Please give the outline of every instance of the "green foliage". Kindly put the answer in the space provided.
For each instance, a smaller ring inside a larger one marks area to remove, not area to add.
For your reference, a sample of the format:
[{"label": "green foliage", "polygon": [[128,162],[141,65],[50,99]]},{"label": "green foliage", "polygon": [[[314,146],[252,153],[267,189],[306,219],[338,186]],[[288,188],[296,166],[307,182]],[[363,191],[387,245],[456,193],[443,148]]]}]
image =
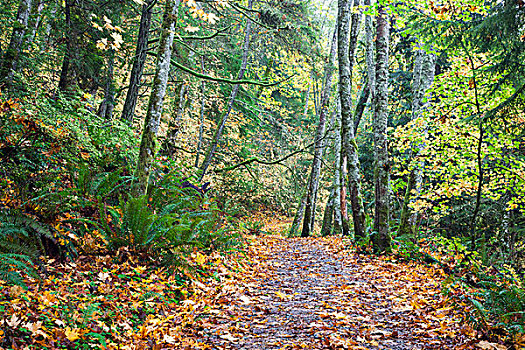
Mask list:
[{"label": "green foliage", "polygon": [[502,329],[512,335],[523,333],[525,330],[525,289],[518,280],[499,281],[492,277],[485,275],[483,280],[479,282],[480,288],[470,299],[475,309],[475,314],[473,316],[485,321],[476,323],[479,325],[486,325],[487,320],[489,322],[493,332]]},{"label": "green foliage", "polygon": [[264,223],[260,221],[247,221],[242,223],[241,222],[240,228],[241,226],[241,231],[242,230],[248,234],[253,235],[258,235],[264,232],[261,229],[264,227]]},{"label": "green foliage", "polygon": [[50,229],[37,221],[18,212],[11,210],[11,211],[0,211],[0,278],[10,284],[25,286],[23,279],[23,275],[37,276],[33,263],[37,260],[39,256],[45,253],[45,248],[43,240],[54,241],[54,237]]}]

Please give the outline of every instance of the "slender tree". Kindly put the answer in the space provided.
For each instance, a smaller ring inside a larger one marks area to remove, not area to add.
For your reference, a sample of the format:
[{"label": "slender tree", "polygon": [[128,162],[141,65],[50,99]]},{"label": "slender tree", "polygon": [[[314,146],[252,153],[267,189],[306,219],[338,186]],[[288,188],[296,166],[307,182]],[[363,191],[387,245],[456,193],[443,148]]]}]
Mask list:
[{"label": "slender tree", "polygon": [[133,122],[136,104],[139,94],[140,83],[144,67],[146,61],[148,41],[151,24],[152,13],[154,5],[157,2],[154,0],[150,0],[145,2],[142,6],[141,16],[135,54],[125,101],[122,112],[121,119],[126,121],[130,124]]},{"label": "slender tree", "polygon": [[[200,90],[201,88],[201,101],[200,110],[199,131],[198,140],[196,154],[195,165],[194,163],[195,168],[198,168],[199,164],[200,153],[202,148],[203,141],[204,127],[205,100],[206,99],[205,92],[206,87],[205,80],[202,80]],[[204,58],[205,57],[201,56],[201,70],[204,75]]]},{"label": "slender tree", "polygon": [[[351,94],[352,90],[352,73],[356,46],[359,29],[360,21],[362,14],[358,9],[360,5],[360,0],[355,0],[353,4],[355,10],[351,16],[350,3],[348,0],[339,0],[338,5],[338,18],[337,22],[339,35],[338,36],[339,76],[339,92],[341,108],[342,158],[343,167],[346,162],[346,173],[343,169],[344,174],[343,178],[348,177],[348,187],[352,211],[355,239],[365,236],[365,216],[363,202],[361,192],[359,159],[357,145],[355,138],[354,121],[353,119]],[[349,234],[348,230],[343,233]]]},{"label": "slender tree", "polygon": [[337,41],[337,31],[334,31],[330,50],[329,59],[325,69],[325,76],[323,89],[321,97],[319,115],[319,121],[316,132],[315,140],[314,157],[312,163],[310,177],[310,181],[307,193],[305,211],[301,236],[308,237],[313,230],[315,218],[315,213],[316,201],[323,155],[326,142],[325,138],[326,122],[326,117],[330,102],[330,95],[332,84],[332,79],[335,69]]},{"label": "slender tree", "polygon": [[65,50],[61,68],[60,79],[58,85],[59,90],[65,91],[69,85],[69,78],[71,62],[73,54],[73,45],[72,41],[75,36],[73,32],[73,28],[71,24],[71,0],[64,0],[64,7],[65,23],[66,29],[70,35],[65,35],[66,46],[66,50]]},{"label": "slender tree", "polygon": [[[432,53],[428,53],[422,49],[418,49],[415,54],[412,85],[412,121],[421,117],[423,113],[428,107],[431,101],[425,96],[427,91],[431,86],[434,80],[436,56]],[[422,180],[424,164],[424,160],[418,160],[418,157],[426,145],[422,141],[412,147],[416,149],[412,158],[417,159],[413,165],[409,175],[400,217],[400,223],[398,231],[398,235],[414,234],[417,221],[417,213],[411,210],[410,206],[417,198],[421,190]]]},{"label": "slender tree", "polygon": [[157,140],[164,100],[168,81],[172,52],[172,48],[175,35],[175,30],[177,14],[180,0],[167,0],[165,7],[157,55],[156,71],[143,128],[138,160],[134,175],[135,179],[132,188],[132,195],[136,197],[146,193],[152,165],[158,146],[158,140]]},{"label": "slender tree", "polygon": [[175,116],[170,118],[168,126],[168,130],[164,142],[162,146],[163,153],[168,155],[173,158],[175,154],[176,145],[177,137],[181,129],[182,119],[187,100],[189,84],[185,83],[181,83],[177,92],[177,96],[174,102],[175,108]]},{"label": "slender tree", "polygon": [[387,252],[391,250],[391,239],[389,231],[389,192],[390,166],[388,157],[387,138],[388,102],[388,83],[389,73],[388,69],[389,47],[389,38],[390,32],[388,16],[385,6],[380,4],[378,7],[377,28],[376,49],[376,76],[375,109],[373,121],[374,145],[374,154],[375,158],[374,167],[375,203],[374,230],[372,237],[373,247],[376,252]]},{"label": "slender tree", "polygon": [[115,53],[112,48],[109,53],[107,68],[106,80],[104,88],[104,98],[99,107],[98,114],[100,117],[106,120],[111,120],[113,115],[113,111],[115,106],[115,98],[114,75],[114,71]]},{"label": "slender tree", "polygon": [[[334,174],[333,184],[334,188],[334,234],[342,234],[344,228],[348,233],[348,218],[346,208],[346,196],[343,197],[343,188],[347,188],[344,185],[344,179],[342,176],[342,165],[341,161],[342,157],[341,123],[340,101],[338,98],[337,103],[334,131],[334,151],[335,155]],[[345,204],[343,209],[343,200]]]},{"label": "slender tree", "polygon": [[[239,88],[239,84],[235,84],[232,89],[226,111],[222,114],[221,119],[211,142],[206,153],[200,169],[199,182],[205,176],[223,132],[227,121],[236,99]],[[242,54],[241,66],[238,72],[237,80],[243,79],[247,66],[250,43],[251,27],[252,22],[251,22],[250,18],[247,18]],[[248,7],[251,11],[253,4],[253,0],[249,0]]]},{"label": "slender tree", "polygon": [[15,22],[8,47],[4,54],[4,55],[0,69],[0,82],[4,83],[10,89],[12,86],[14,76],[19,67],[19,61],[22,50],[25,46],[24,42],[27,29],[28,29],[28,23],[32,7],[32,0],[20,0],[20,1]]}]

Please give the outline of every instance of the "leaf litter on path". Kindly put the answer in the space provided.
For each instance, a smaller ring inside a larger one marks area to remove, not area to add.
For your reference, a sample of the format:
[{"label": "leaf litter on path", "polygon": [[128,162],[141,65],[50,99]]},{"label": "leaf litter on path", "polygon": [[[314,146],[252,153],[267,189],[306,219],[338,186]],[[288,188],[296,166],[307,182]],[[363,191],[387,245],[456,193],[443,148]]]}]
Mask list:
[{"label": "leaf litter on path", "polygon": [[204,349],[453,349],[459,346],[470,348],[474,334],[473,330],[462,323],[461,315],[454,310],[441,292],[441,283],[446,276],[440,269],[415,263],[397,262],[391,257],[362,256],[346,248],[343,241],[337,238],[301,238],[289,239],[278,236],[253,236],[248,249],[249,268],[239,272],[231,279],[218,284],[213,289],[215,293],[194,294],[195,301],[206,300],[207,308],[197,315],[195,323],[187,336]]},{"label": "leaf litter on path", "polygon": [[48,275],[42,280],[27,281],[30,290],[0,284],[0,308],[3,314],[0,320],[0,348],[9,344],[8,348],[74,349],[80,346],[107,349],[393,349],[488,349],[491,343],[475,342],[473,330],[462,323],[461,316],[441,292],[441,284],[446,276],[440,269],[415,263],[393,261],[394,257],[359,256],[339,238],[299,238],[289,239],[276,235],[247,236],[247,246],[237,254],[194,252],[187,261],[196,270],[191,273],[182,271],[186,285],[181,284],[180,278],[166,270],[145,264],[135,259],[119,264],[113,263],[110,257],[79,257],[75,263],[48,262]]}]

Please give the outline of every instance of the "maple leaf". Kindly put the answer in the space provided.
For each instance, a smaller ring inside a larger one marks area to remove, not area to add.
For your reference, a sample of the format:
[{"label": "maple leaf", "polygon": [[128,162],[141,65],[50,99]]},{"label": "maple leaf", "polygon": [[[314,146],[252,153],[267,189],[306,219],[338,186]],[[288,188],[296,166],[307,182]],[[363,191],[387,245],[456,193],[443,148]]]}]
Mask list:
[{"label": "maple leaf", "polygon": [[482,350],[505,350],[508,348],[505,346],[500,344],[488,342],[489,341],[481,341],[475,345]]},{"label": "maple leaf", "polygon": [[202,254],[198,252],[197,253],[195,259],[195,260],[199,265],[203,265],[206,261],[206,257]]},{"label": "maple leaf", "polygon": [[236,338],[232,335],[230,333],[226,333],[228,334],[220,335],[220,338],[227,340],[231,342],[237,342],[238,340],[238,338]]},{"label": "maple leaf", "polygon": [[80,330],[78,329],[73,329],[69,327],[68,326],[65,330],[65,334],[67,339],[72,342],[78,339],[80,339]]},{"label": "maple leaf", "polygon": [[13,328],[17,327],[21,322],[22,320],[20,317],[15,314],[13,314],[10,319],[6,321],[7,325]]},{"label": "maple leaf", "polygon": [[251,304],[252,302],[250,298],[244,295],[242,295],[238,298],[244,303],[242,304]]},{"label": "maple leaf", "polygon": [[105,50],[107,48],[108,42],[107,38],[103,38],[98,41],[97,42],[96,46],[98,49]]},{"label": "maple leaf", "polygon": [[176,338],[167,334],[165,334],[163,338],[163,341],[169,344],[175,344],[177,340],[176,339]]},{"label": "maple leaf", "polygon": [[199,31],[201,29],[198,27],[196,27],[189,25],[185,28],[183,29],[186,31],[192,33]]}]

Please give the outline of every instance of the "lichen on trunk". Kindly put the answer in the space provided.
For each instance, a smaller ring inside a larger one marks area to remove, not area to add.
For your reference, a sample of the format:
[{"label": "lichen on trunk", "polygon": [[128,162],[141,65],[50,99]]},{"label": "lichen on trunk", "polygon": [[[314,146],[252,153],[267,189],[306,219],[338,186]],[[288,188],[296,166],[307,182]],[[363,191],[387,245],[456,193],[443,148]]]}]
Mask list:
[{"label": "lichen on trunk", "polygon": [[136,197],[146,193],[155,155],[158,147],[158,139],[157,139],[167,85],[169,75],[173,41],[174,41],[177,12],[180,0],[167,0],[165,7],[162,28],[157,57],[156,71],[143,128],[138,160],[134,176],[135,178],[132,187],[132,196]]}]

